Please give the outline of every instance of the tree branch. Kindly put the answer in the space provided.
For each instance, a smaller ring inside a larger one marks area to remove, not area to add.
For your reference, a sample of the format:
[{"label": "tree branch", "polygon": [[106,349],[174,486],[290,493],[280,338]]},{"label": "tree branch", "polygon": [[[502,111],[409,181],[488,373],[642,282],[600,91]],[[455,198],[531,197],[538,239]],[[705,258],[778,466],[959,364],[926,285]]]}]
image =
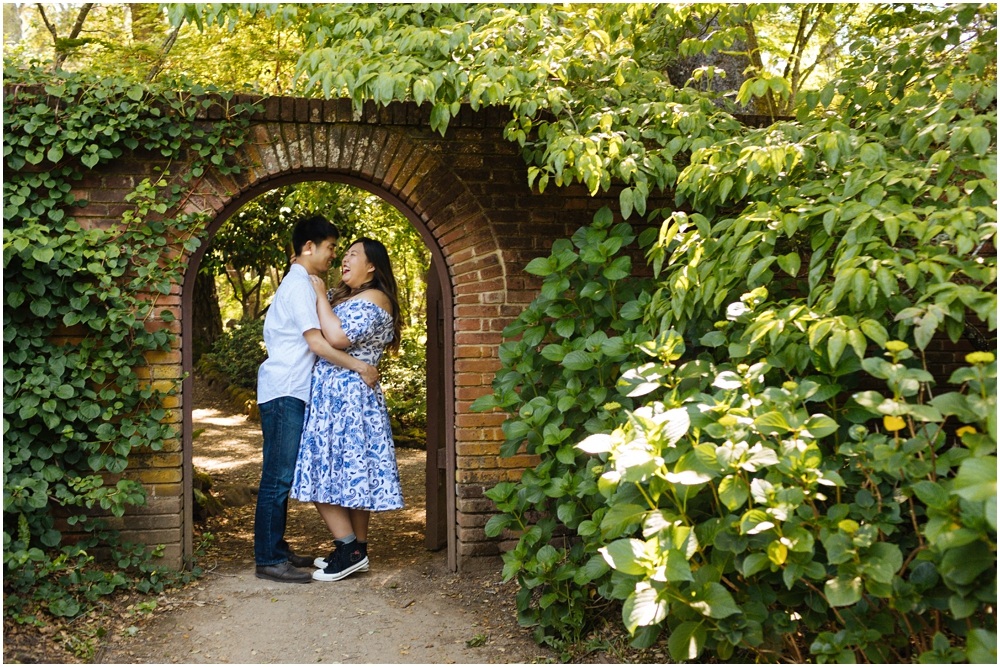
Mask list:
[{"label": "tree branch", "polygon": [[807,4],[802,7],[797,33],[791,51],[791,55],[787,62],[784,70],[783,77],[788,78],[793,68],[793,62],[797,65],[801,57],[801,51],[804,50],[804,45],[808,40],[807,36],[804,40],[804,35],[809,15],[811,11],[811,6]]},{"label": "tree branch", "polygon": [[69,37],[69,39],[76,39],[79,35],[82,29],[84,21],[95,3],[85,3],[81,8]]},{"label": "tree branch", "polygon": [[[836,30],[827,42],[821,47],[816,59],[810,66],[800,73],[798,80],[800,83],[806,80],[820,63],[832,56],[836,49],[836,39],[837,37]],[[846,21],[855,11],[856,6],[849,6],[845,13],[841,18]],[[817,19],[817,26],[820,20]],[[812,29],[815,30],[816,26]]]},{"label": "tree branch", "polygon": [[[54,65],[55,69],[59,69],[68,56],[68,52],[64,48],[60,48],[60,40],[55,27],[49,20],[41,3],[36,3],[36,7],[42,19],[44,24],[53,38],[53,44],[55,51],[55,60]],[[81,7],[67,40],[72,40],[76,39],[82,30],[85,21],[90,11],[93,7],[95,3],[85,3]]]},{"label": "tree branch", "polygon": [[46,15],[42,3],[36,3],[36,7],[42,19],[44,24],[52,36],[54,45],[54,47],[59,39],[55,28],[49,21]]},{"label": "tree branch", "polygon": [[182,25],[182,23],[176,26],[161,46],[159,55],[157,60],[145,79],[146,84],[151,82],[161,70],[167,56],[175,43]]}]

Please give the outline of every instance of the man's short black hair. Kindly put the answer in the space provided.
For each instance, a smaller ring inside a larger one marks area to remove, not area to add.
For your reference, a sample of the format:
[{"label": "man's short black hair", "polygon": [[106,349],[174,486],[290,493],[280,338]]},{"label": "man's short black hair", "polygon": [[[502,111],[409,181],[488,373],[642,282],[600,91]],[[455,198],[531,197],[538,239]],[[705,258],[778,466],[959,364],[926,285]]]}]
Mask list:
[{"label": "man's short black hair", "polygon": [[339,239],[340,233],[336,226],[321,215],[314,215],[299,220],[295,225],[292,234],[293,249],[296,255],[301,255],[303,247],[307,241],[312,241],[317,245],[330,238]]}]

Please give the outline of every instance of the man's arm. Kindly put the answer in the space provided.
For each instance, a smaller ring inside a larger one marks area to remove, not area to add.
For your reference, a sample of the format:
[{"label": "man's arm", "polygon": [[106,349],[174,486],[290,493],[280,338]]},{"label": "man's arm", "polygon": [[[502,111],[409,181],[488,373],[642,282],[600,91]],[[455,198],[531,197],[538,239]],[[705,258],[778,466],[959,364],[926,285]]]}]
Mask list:
[{"label": "man's arm", "polygon": [[311,351],[331,363],[348,370],[357,372],[368,386],[374,389],[379,379],[379,373],[377,368],[357,359],[346,353],[331,346],[319,329],[309,329],[303,335]]}]

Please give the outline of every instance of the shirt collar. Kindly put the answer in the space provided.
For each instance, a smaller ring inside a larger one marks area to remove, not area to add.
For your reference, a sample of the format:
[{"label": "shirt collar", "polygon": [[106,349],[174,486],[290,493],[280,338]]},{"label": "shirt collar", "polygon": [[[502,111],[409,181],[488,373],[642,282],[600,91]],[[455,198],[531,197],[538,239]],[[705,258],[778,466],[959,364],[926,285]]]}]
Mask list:
[{"label": "shirt collar", "polygon": [[293,264],[289,271],[289,275],[294,272],[298,273],[299,271],[304,276],[308,278],[309,276],[308,272],[302,265],[298,264]]}]

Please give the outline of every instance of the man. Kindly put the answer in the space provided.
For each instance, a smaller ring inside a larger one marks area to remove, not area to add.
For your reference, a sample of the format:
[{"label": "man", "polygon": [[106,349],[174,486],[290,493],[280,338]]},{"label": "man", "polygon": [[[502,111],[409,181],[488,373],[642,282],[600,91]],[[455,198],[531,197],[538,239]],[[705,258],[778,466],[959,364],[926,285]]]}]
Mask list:
[{"label": "man", "polygon": [[320,215],[298,221],[293,231],[292,239],[295,256],[291,268],[279,286],[265,318],[264,338],[269,356],[259,369],[257,394],[263,435],[263,463],[255,516],[254,545],[257,577],[280,582],[305,583],[312,581],[312,571],[299,568],[313,564],[313,558],[295,555],[284,538],[288,500],[303,426],[305,407],[309,399],[312,371],[317,355],[336,365],[357,372],[370,387],[378,381],[378,370],[329,345],[323,336],[316,308],[316,293],[311,284],[311,278],[327,271],[334,257],[339,234],[335,226]]}]

